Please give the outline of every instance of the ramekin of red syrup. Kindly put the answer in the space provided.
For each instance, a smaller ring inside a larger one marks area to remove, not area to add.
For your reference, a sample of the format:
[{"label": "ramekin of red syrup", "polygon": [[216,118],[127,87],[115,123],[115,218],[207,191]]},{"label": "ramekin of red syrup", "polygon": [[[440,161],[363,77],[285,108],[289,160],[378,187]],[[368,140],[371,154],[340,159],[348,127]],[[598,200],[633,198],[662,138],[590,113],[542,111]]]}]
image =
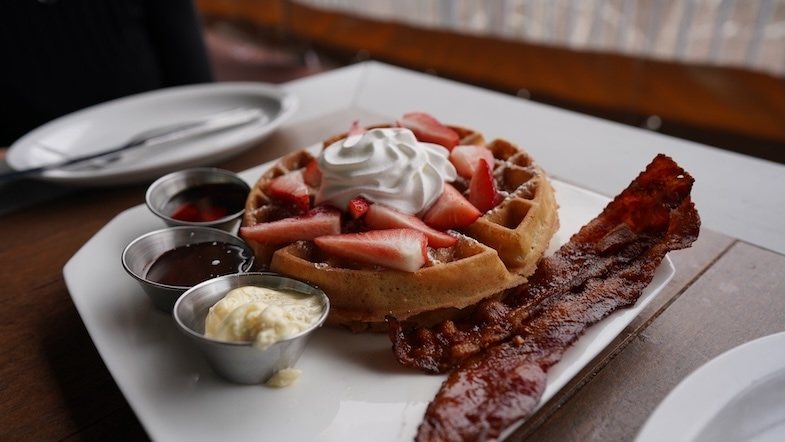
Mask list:
[{"label": "ramekin of red syrup", "polygon": [[216,168],[201,167],[186,169],[168,174],[158,179],[148,187],[145,198],[146,205],[153,213],[164,221],[167,226],[204,226],[218,228],[232,232],[236,231],[244,209],[245,202],[251,187],[241,178],[232,172]]}]

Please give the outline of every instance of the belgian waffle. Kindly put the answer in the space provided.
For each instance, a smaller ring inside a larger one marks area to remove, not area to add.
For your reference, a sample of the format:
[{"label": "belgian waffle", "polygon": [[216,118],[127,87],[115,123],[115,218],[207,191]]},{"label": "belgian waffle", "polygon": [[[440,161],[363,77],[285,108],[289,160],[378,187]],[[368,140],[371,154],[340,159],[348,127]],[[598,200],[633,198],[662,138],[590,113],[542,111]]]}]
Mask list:
[{"label": "belgian waffle", "polygon": [[[506,140],[496,140],[486,143],[481,133],[465,128],[450,126],[461,137],[461,144],[482,144],[490,149],[495,159],[493,175],[498,189],[504,200],[460,232],[451,232],[459,238],[457,244],[447,248],[429,249],[429,259],[425,266],[413,273],[360,265],[325,255],[312,241],[299,241],[286,245],[272,245],[247,240],[256,253],[256,262],[264,268],[310,282],[323,289],[332,302],[327,324],[347,327],[355,331],[384,330],[384,318],[388,315],[420,325],[428,325],[444,319],[458,316],[481,300],[503,294],[507,289],[522,284],[534,271],[558,226],[557,205],[552,187],[545,173],[526,152]],[[315,158],[309,152],[302,150],[285,156],[259,178],[247,200],[243,226],[251,226],[292,216],[290,209],[271,198],[268,190],[273,179],[288,172],[303,168]],[[452,185],[461,192],[468,192],[468,181],[460,178]],[[343,138],[345,133],[324,140],[324,147]]]}]

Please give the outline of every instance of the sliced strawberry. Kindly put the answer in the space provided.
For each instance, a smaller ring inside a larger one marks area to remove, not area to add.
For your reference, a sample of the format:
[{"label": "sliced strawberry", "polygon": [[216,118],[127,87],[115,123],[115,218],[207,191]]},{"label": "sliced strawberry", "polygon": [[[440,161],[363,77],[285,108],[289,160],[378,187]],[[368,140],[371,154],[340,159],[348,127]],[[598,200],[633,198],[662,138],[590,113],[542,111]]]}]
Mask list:
[{"label": "sliced strawberry", "polygon": [[368,209],[368,211],[364,219],[367,226],[372,229],[377,230],[396,228],[410,228],[421,232],[427,236],[429,245],[435,248],[448,247],[453,245],[457,242],[456,238],[448,234],[434,229],[425,224],[422,220],[413,215],[407,214],[397,210],[381,204],[373,204]]},{"label": "sliced strawberry", "polygon": [[321,171],[318,167],[318,162],[314,159],[309,162],[305,167],[302,172],[303,176],[303,181],[309,186],[313,188],[317,188],[320,186],[322,177]]},{"label": "sliced strawberry", "polygon": [[280,244],[292,242],[299,240],[310,240],[319,236],[339,234],[341,230],[340,221],[341,216],[339,210],[323,207],[313,208],[307,215],[281,219],[281,220],[258,224],[240,229],[240,236],[246,239],[268,244]]},{"label": "sliced strawberry", "polygon": [[460,139],[459,135],[453,130],[443,124],[427,113],[419,112],[405,113],[399,121],[400,125],[411,130],[419,141],[439,144],[450,150],[459,143]]},{"label": "sliced strawberry", "polygon": [[299,208],[302,212],[306,212],[310,207],[310,189],[305,183],[302,169],[293,171],[277,177],[270,183],[269,194],[272,198],[292,203]]},{"label": "sliced strawberry", "polygon": [[461,193],[449,184],[445,183],[445,187],[443,192],[434,204],[428,210],[423,217],[423,221],[428,225],[439,230],[444,230],[452,228],[460,228],[465,227],[474,222],[481,214]]},{"label": "sliced strawberry", "polygon": [[498,194],[493,177],[492,168],[484,158],[481,158],[470,182],[468,199],[482,214],[493,208],[496,204],[498,200]]},{"label": "sliced strawberry", "polygon": [[350,260],[410,272],[416,271],[425,264],[427,257],[427,238],[423,233],[412,229],[390,229],[386,230],[374,230],[366,232],[316,237],[314,241],[318,247],[328,254]]},{"label": "sliced strawberry", "polygon": [[358,219],[364,216],[369,209],[370,204],[363,196],[358,196],[350,200],[347,205],[347,210],[353,219]]},{"label": "sliced strawberry", "polygon": [[474,174],[474,172],[480,159],[484,159],[489,165],[493,166],[495,162],[493,154],[490,150],[483,146],[473,145],[458,145],[451,150],[449,158],[459,175],[465,178],[471,178]]}]

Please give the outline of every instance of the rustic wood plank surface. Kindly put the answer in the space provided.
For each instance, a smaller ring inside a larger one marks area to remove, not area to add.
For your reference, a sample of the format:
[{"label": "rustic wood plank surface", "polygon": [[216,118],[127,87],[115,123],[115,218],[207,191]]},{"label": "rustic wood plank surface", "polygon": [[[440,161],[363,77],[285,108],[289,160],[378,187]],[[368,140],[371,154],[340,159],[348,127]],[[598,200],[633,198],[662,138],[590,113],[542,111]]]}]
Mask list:
[{"label": "rustic wood plank surface", "polygon": [[[4,439],[112,439],[142,440],[148,437],[115,384],[87,334],[62,280],[62,267],[75,252],[106,223],[123,210],[143,202],[145,184],[105,189],[85,189],[0,218],[3,240],[0,246],[0,303],[3,313],[0,331],[0,435]],[[626,331],[519,432],[536,440],[626,440],[633,436],[653,409],[674,385],[693,369],[724,350],[758,336],[785,328],[784,282],[778,277],[785,269],[785,258],[706,230],[692,249],[671,254],[678,272],[664,291]],[[278,131],[264,142],[219,166],[237,172],[276,158],[291,150],[320,141],[357,118],[369,123],[385,121],[377,115],[360,109],[349,109]]]},{"label": "rustic wood plank surface", "polygon": [[656,116],[661,125],[660,132],[784,163],[785,127],[782,123],[785,116],[785,80],[774,75],[731,67],[691,64],[603,51],[582,51],[572,48],[410,25],[394,21],[314,7],[299,2],[238,0],[198,0],[197,5],[204,16],[223,25],[234,22],[254,30],[267,29],[318,49],[323,54],[345,62],[370,58],[513,94],[520,93],[534,100],[644,128],[651,117]]}]

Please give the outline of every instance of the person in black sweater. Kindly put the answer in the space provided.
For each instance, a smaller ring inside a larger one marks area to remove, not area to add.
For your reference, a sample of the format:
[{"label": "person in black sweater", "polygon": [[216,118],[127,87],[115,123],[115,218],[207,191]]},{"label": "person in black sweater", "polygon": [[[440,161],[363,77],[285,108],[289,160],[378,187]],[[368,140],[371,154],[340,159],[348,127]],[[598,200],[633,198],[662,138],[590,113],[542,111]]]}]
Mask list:
[{"label": "person in black sweater", "polygon": [[165,87],[213,81],[197,13],[191,0],[1,0],[0,5],[0,146],[8,146],[27,132],[48,121],[80,109],[116,98]]}]

